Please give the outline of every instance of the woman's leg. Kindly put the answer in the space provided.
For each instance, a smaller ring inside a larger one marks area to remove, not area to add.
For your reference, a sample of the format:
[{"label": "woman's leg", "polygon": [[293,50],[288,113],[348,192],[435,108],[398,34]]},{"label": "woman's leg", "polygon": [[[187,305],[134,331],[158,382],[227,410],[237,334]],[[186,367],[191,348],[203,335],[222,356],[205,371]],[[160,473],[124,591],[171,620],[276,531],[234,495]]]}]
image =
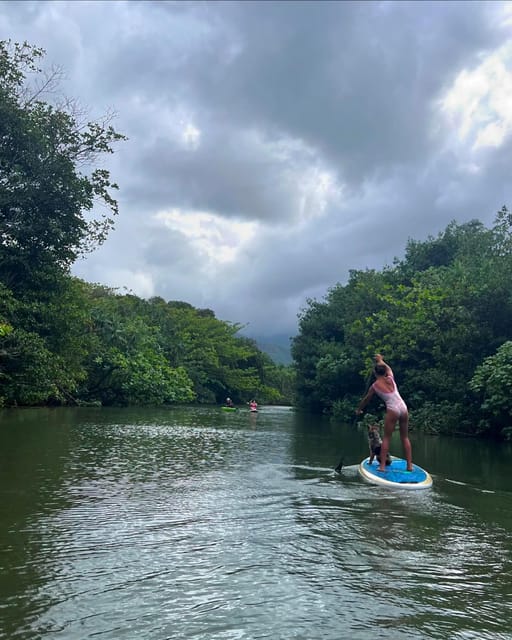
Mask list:
[{"label": "woman's leg", "polygon": [[385,471],[386,467],[385,463],[389,449],[391,437],[392,436],[397,419],[397,415],[393,412],[388,410],[385,415],[384,424],[384,431],[381,448],[380,458],[380,462],[379,471]]},{"label": "woman's leg", "polygon": [[412,472],[412,449],[408,435],[408,412],[406,412],[399,417],[399,423],[400,435],[402,443],[404,453],[407,463],[407,470]]}]

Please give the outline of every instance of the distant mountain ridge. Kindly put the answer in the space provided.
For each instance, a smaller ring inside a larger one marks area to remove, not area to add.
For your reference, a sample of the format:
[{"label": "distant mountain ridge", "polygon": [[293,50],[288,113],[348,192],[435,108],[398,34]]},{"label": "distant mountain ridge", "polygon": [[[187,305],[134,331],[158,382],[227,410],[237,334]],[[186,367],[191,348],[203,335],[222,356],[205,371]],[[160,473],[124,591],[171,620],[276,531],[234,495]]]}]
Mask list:
[{"label": "distant mountain ridge", "polygon": [[255,341],[259,349],[268,355],[276,364],[280,364],[288,366],[292,363],[292,360],[290,344],[291,336],[276,335],[274,336],[247,336]]}]

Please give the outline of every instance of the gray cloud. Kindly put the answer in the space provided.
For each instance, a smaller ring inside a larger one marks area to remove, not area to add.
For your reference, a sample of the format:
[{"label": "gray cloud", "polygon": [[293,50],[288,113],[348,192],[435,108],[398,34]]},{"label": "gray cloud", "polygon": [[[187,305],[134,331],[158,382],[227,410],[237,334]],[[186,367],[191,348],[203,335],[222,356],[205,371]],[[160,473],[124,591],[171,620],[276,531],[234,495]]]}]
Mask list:
[{"label": "gray cloud", "polygon": [[[45,47],[48,61],[62,65],[66,73],[63,89],[99,115],[112,106],[118,113],[117,128],[130,138],[107,163],[120,187],[120,214],[115,230],[102,248],[75,266],[75,273],[87,279],[130,288],[141,295],[159,295],[213,309],[220,318],[248,324],[253,333],[295,333],[296,315],[309,296],[322,297],[335,282],[344,282],[351,268],[380,268],[402,254],[407,240],[438,233],[453,218],[461,222],[477,216],[488,223],[502,204],[510,201],[510,137],[501,144],[474,150],[440,110],[440,100],[462,70],[471,71],[511,38],[510,25],[501,18],[504,3],[314,2],[93,2],[0,3],[0,29],[4,36]],[[201,235],[194,238],[194,220]]]},{"label": "gray cloud", "polygon": [[298,216],[301,210],[300,198],[303,176],[311,166],[321,166],[319,159],[309,150],[298,145],[292,146],[285,141],[275,141],[262,137],[258,132],[236,130],[217,124],[208,129],[201,137],[200,149],[194,150],[182,149],[172,140],[160,136],[133,158],[132,179],[127,189],[129,195],[150,202],[157,208],[173,206],[213,211],[222,215],[266,221],[276,219],[285,220]]}]

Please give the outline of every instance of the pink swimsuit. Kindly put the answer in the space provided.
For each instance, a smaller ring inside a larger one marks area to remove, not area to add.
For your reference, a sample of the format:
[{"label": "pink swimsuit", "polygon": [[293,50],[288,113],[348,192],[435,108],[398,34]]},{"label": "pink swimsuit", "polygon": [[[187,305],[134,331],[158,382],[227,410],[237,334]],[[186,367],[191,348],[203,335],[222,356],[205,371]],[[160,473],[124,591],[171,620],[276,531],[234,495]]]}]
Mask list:
[{"label": "pink swimsuit", "polygon": [[384,402],[386,406],[386,409],[391,411],[399,417],[407,413],[407,406],[399,393],[393,375],[387,376],[393,381],[393,391],[389,392],[384,392],[375,387],[376,382],[372,386],[374,391]]}]

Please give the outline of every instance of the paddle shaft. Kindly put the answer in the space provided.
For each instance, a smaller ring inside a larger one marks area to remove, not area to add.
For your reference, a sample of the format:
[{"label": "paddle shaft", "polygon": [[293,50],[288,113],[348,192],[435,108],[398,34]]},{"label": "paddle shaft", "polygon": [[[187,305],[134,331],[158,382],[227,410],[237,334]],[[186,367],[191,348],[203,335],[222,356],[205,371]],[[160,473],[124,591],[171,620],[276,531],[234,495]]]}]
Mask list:
[{"label": "paddle shaft", "polygon": [[[363,396],[364,397],[368,391],[373,377],[373,369],[372,369],[366,379],[365,384],[365,390]],[[343,465],[344,456],[342,455],[338,464],[335,468],[335,472],[340,473]],[[356,415],[352,423],[352,427],[356,425],[358,419],[358,415]]]},{"label": "paddle shaft", "polygon": [[[342,456],[338,464],[335,468],[335,472],[340,473],[343,465],[344,457],[342,453]],[[355,417],[352,423],[352,427],[354,427],[355,426],[357,422],[358,416],[355,416]]]}]

